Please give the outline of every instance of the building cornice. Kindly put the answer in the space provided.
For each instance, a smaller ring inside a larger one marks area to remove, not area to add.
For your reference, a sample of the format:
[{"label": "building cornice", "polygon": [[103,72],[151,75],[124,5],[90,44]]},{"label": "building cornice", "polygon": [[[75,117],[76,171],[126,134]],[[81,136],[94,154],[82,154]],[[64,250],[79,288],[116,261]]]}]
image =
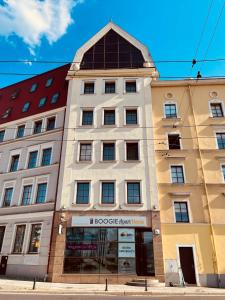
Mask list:
[{"label": "building cornice", "polygon": [[180,80],[157,80],[152,82],[152,87],[165,87],[172,86],[176,87],[185,86],[185,87],[192,86],[198,86],[217,85],[225,85],[225,79],[223,78],[218,78],[216,79],[202,79],[196,80],[192,79]]}]

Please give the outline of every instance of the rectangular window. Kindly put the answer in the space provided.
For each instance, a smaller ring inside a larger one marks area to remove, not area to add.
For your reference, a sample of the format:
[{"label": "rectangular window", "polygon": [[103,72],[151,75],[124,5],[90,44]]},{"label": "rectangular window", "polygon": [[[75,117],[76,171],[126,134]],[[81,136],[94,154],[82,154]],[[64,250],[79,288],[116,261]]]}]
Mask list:
[{"label": "rectangular window", "polygon": [[22,198],[21,205],[26,206],[24,205],[29,205],[31,204],[32,192],[32,185],[27,185],[23,187],[23,193]]},{"label": "rectangular window", "polygon": [[222,172],[224,183],[225,181],[225,165],[222,165]]},{"label": "rectangular window", "polygon": [[139,204],[141,203],[140,188],[140,182],[128,182],[127,185],[127,203],[130,204]]},{"label": "rectangular window", "polygon": [[104,110],[104,125],[115,125],[115,110]]},{"label": "rectangular window", "polygon": [[168,134],[168,143],[169,149],[180,149],[180,135],[178,134]]},{"label": "rectangular window", "polygon": [[38,151],[33,151],[29,153],[28,169],[34,168],[38,165],[37,164]]},{"label": "rectangular window", "polygon": [[214,117],[223,117],[223,113],[222,104],[220,103],[211,103],[210,105],[213,118]]},{"label": "rectangular window", "polygon": [[51,164],[51,160],[52,148],[46,148],[48,149],[44,149],[42,155],[42,159],[41,166],[46,166]]},{"label": "rectangular window", "polygon": [[46,200],[47,184],[48,183],[42,183],[38,184],[37,194],[36,197],[36,201],[34,201],[38,204],[39,203],[44,203]]},{"label": "rectangular window", "polygon": [[165,104],[165,114],[166,118],[177,118],[177,116],[176,105],[174,104]]},{"label": "rectangular window", "polygon": [[11,159],[11,161],[10,172],[14,172],[18,170],[19,159],[19,155],[13,155]]},{"label": "rectangular window", "polygon": [[25,235],[26,225],[17,225],[16,229],[16,233],[14,242],[13,251],[14,254],[21,254],[23,249],[24,235]]},{"label": "rectangular window", "polygon": [[102,182],[102,198],[101,200],[102,204],[113,204],[115,200],[114,183],[115,182]]},{"label": "rectangular window", "polygon": [[108,161],[115,160],[115,144],[113,143],[103,143],[103,161]]},{"label": "rectangular window", "polygon": [[3,202],[2,207],[9,207],[11,204],[13,192],[13,188],[6,188],[5,190]]},{"label": "rectangular window", "polygon": [[78,182],[77,185],[77,191],[76,200],[76,204],[88,204],[89,202],[89,182]]},{"label": "rectangular window", "polygon": [[38,253],[40,248],[40,242],[41,228],[41,224],[32,224],[31,233],[30,237],[29,248],[28,253]]},{"label": "rectangular window", "polygon": [[0,142],[3,142],[4,141],[5,131],[6,130],[1,130],[0,133]]},{"label": "rectangular window", "polygon": [[115,81],[106,81],[105,84],[105,93],[108,94],[115,93]]},{"label": "rectangular window", "polygon": [[129,125],[137,124],[137,109],[126,109],[126,124]]},{"label": "rectangular window", "polygon": [[4,237],[5,231],[5,226],[0,226],[0,252],[1,254]]},{"label": "rectangular window", "polygon": [[94,82],[85,82],[84,85],[84,94],[94,94]]},{"label": "rectangular window", "polygon": [[126,81],[125,86],[126,93],[136,93],[136,81]]},{"label": "rectangular window", "polygon": [[183,166],[171,166],[172,184],[173,183],[184,183],[184,179]]},{"label": "rectangular window", "polygon": [[80,155],[79,160],[82,161],[91,161],[92,157],[92,144],[90,143],[83,143],[81,144],[80,145]]},{"label": "rectangular window", "polygon": [[82,121],[82,125],[93,125],[93,110],[83,110]]},{"label": "rectangular window", "polygon": [[49,131],[55,129],[55,124],[56,118],[54,117],[50,117],[52,118],[48,118],[47,121],[47,126],[46,130]]},{"label": "rectangular window", "polygon": [[175,216],[177,224],[178,223],[189,223],[189,220],[188,207],[186,202],[174,202]]},{"label": "rectangular window", "polygon": [[138,143],[136,142],[132,143],[128,142],[130,143],[126,143],[126,159],[129,160],[138,160],[139,158]]},{"label": "rectangular window", "polygon": [[218,148],[219,149],[225,149],[225,132],[221,133],[216,133]]},{"label": "rectangular window", "polygon": [[33,132],[34,134],[38,134],[41,133],[42,129],[42,120],[38,120],[40,121],[36,121],[34,124],[34,128]]},{"label": "rectangular window", "polygon": [[18,125],[16,138],[20,138],[24,136],[25,129],[25,125],[20,125],[19,127]]}]

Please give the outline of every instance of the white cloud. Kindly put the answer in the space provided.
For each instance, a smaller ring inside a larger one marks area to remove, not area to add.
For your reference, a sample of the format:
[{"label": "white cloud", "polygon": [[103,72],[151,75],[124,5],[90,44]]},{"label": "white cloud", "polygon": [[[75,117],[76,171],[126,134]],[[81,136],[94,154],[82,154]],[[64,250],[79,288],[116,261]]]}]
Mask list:
[{"label": "white cloud", "polygon": [[78,3],[82,3],[84,0],[3,0],[3,4],[0,7],[0,35],[8,37],[15,34],[21,38],[29,47],[29,52],[34,54],[34,48],[40,44],[43,37],[47,39],[50,44],[55,42],[66,33],[68,26],[73,23],[72,17],[71,16],[72,10]]}]

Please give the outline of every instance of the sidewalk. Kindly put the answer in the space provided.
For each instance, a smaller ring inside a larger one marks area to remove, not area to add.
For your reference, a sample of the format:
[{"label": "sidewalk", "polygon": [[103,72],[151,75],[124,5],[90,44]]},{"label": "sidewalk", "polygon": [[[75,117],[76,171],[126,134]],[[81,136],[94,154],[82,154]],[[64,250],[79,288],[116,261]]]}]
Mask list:
[{"label": "sidewalk", "polygon": [[225,295],[225,289],[210,288],[198,287],[187,287],[183,288],[175,287],[148,287],[148,291],[146,292],[144,287],[137,287],[122,285],[108,285],[108,291],[105,291],[105,284],[73,284],[51,283],[37,282],[35,290],[33,290],[33,281],[21,281],[5,279],[0,279],[0,294],[9,293],[24,293],[59,294],[80,294],[87,295],[92,294],[96,294],[123,295]]}]

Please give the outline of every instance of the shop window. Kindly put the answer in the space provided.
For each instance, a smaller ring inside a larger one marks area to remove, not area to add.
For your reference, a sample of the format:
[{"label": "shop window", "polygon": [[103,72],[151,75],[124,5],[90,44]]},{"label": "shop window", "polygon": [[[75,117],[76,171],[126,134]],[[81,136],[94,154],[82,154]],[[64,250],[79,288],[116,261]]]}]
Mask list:
[{"label": "shop window", "polygon": [[178,223],[189,223],[189,218],[187,202],[174,202],[175,216],[177,224]]},{"label": "shop window", "polygon": [[38,253],[40,248],[40,244],[41,228],[41,224],[32,224],[30,237],[29,248],[28,253]]},{"label": "shop window", "polygon": [[9,207],[11,204],[13,192],[13,188],[6,188],[4,194],[3,202],[2,207]]},{"label": "shop window", "polygon": [[103,161],[111,161],[115,160],[115,143],[103,143]]},{"label": "shop window", "polygon": [[25,129],[25,125],[20,125],[19,127],[18,125],[17,131],[16,138],[20,138],[24,136]]},{"label": "shop window", "polygon": [[138,143],[136,142],[130,142],[126,143],[126,159],[129,160],[139,160],[139,158]]},{"label": "shop window", "polygon": [[141,203],[140,186],[140,182],[127,182],[127,203],[130,204],[139,204]]},{"label": "shop window", "polygon": [[59,98],[59,93],[55,93],[52,97],[51,100],[51,104],[53,104],[57,103],[57,102]]},{"label": "shop window", "polygon": [[23,187],[23,192],[22,196],[21,205],[26,206],[24,205],[29,205],[31,204],[32,192],[32,185],[27,185]]},{"label": "shop window", "polygon": [[36,121],[34,124],[34,127],[33,134],[38,134],[42,132],[42,120],[38,120],[40,121]]},{"label": "shop window", "polygon": [[47,183],[42,183],[38,184],[36,199],[35,203],[39,204],[40,203],[44,203],[46,200],[47,187]]},{"label": "shop window", "polygon": [[17,154],[18,155],[13,155],[11,158],[10,172],[14,172],[18,170],[19,161],[19,157],[21,157]]},{"label": "shop window", "polygon": [[136,81],[126,81],[125,83],[125,87],[126,93],[136,93]]},{"label": "shop window", "polygon": [[104,125],[115,125],[115,110],[104,110]]},{"label": "shop window", "polygon": [[52,118],[48,118],[47,121],[47,126],[46,130],[49,131],[55,129],[55,125],[56,119],[55,117],[50,117]]},{"label": "shop window", "polygon": [[184,177],[183,166],[171,166],[171,171],[172,183],[184,183]]},{"label": "shop window", "polygon": [[16,228],[16,233],[13,247],[13,251],[11,251],[15,254],[21,254],[23,250],[24,237],[25,235],[26,225],[17,225]]},{"label": "shop window", "polygon": [[3,142],[4,140],[5,134],[5,130],[1,130],[0,133],[0,142]]},{"label": "shop window", "polygon": [[180,146],[180,135],[178,134],[168,134],[168,143],[169,149],[178,149],[182,148]]},{"label": "shop window", "polygon": [[79,160],[82,161],[91,161],[92,157],[92,144],[90,143],[81,143],[80,146],[80,155]]},{"label": "shop window", "polygon": [[5,228],[7,227],[3,226],[0,226],[0,252],[1,254],[3,242],[5,233]]},{"label": "shop window", "polygon": [[176,104],[165,104],[165,117],[168,118],[177,118],[177,115]]},{"label": "shop window", "polygon": [[108,94],[115,93],[116,91],[115,81],[105,81],[105,93]]},{"label": "shop window", "polygon": [[32,93],[36,91],[38,86],[38,85],[39,84],[36,83],[32,84],[32,85],[30,89],[31,94]]},{"label": "shop window", "polygon": [[211,111],[213,117],[223,117],[223,112],[222,103],[210,103]]},{"label": "shop window", "polygon": [[133,125],[137,124],[137,109],[126,109],[126,125]]},{"label": "shop window", "polygon": [[47,166],[51,164],[52,148],[46,148],[48,149],[44,149],[42,153],[42,157],[41,166]]},{"label": "shop window", "polygon": [[225,149],[225,132],[221,132],[223,133],[216,133],[217,142],[218,146],[218,149]]},{"label": "shop window", "polygon": [[84,82],[84,94],[94,94],[94,82]]},{"label": "shop window", "polygon": [[46,82],[45,87],[50,87],[51,86],[53,82],[53,78],[49,78]]},{"label": "shop window", "polygon": [[23,107],[22,110],[22,112],[27,112],[29,110],[30,106],[30,102],[26,102]]},{"label": "shop window", "polygon": [[89,186],[90,186],[89,182],[77,182],[77,189],[76,200],[76,204],[88,204],[89,202]]},{"label": "shop window", "polygon": [[82,125],[89,125],[89,126],[93,125],[93,110],[83,110],[82,115]]},{"label": "shop window", "polygon": [[102,182],[102,196],[101,203],[104,204],[114,204],[115,200],[115,186],[114,182]]},{"label": "shop window", "polygon": [[36,151],[32,151],[29,153],[28,168],[29,169],[35,168],[37,166],[37,162],[38,152],[36,149]]},{"label": "shop window", "polygon": [[42,107],[46,104],[46,100],[47,98],[46,97],[42,97],[39,101],[38,107]]}]

